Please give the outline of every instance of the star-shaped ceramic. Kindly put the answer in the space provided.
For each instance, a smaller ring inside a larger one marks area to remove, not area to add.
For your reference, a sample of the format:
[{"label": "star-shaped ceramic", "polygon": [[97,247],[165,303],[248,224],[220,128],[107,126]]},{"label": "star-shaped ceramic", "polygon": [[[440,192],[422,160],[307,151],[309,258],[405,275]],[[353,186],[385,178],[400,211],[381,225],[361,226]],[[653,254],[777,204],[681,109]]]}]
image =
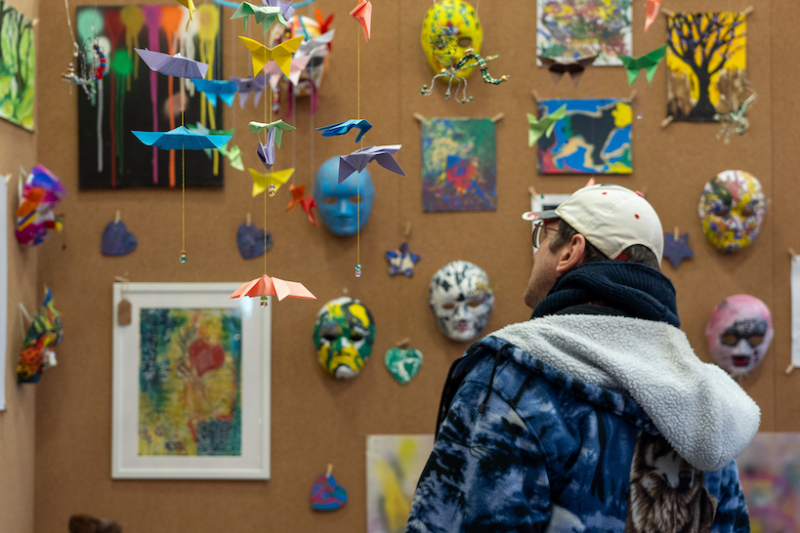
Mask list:
[{"label": "star-shaped ceramic", "polygon": [[390,263],[389,268],[389,275],[393,276],[401,273],[407,277],[413,277],[415,264],[419,262],[422,257],[411,252],[407,243],[403,243],[398,249],[392,250],[386,252],[386,257]]},{"label": "star-shaped ceramic", "polygon": [[664,233],[664,247],[663,256],[670,261],[673,268],[677,269],[680,264],[684,259],[688,259],[693,257],[694,253],[689,244],[689,233],[679,235],[676,241],[674,233]]}]

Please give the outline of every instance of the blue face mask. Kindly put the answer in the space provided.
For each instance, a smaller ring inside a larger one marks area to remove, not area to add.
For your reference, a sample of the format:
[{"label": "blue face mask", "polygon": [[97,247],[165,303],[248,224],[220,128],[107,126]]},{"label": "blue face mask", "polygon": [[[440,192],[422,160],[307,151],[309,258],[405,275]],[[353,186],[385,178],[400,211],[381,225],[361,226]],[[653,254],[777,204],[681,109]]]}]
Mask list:
[{"label": "blue face mask", "polygon": [[[340,185],[336,184],[338,180],[339,157],[333,157],[321,165],[316,176],[313,195],[318,205],[319,214],[325,226],[333,233],[339,236],[349,236],[354,234],[363,227],[370,215],[373,204],[375,191],[371,176],[368,170],[352,175]],[[360,229],[358,224],[358,196],[359,180],[361,202],[360,209]]]}]

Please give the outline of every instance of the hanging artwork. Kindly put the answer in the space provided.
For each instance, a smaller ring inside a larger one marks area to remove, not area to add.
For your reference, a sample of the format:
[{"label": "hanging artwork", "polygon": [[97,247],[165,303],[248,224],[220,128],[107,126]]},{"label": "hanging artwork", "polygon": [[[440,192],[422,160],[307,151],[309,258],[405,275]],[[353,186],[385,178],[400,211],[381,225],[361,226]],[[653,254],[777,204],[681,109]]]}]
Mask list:
[{"label": "hanging artwork", "polygon": [[5,2],[0,1],[0,117],[5,119],[30,131],[34,131],[35,71],[35,48],[33,22]]},{"label": "hanging artwork", "polygon": [[401,533],[405,531],[415,489],[427,461],[433,449],[434,439],[433,435],[369,435],[367,439],[367,533]]},{"label": "hanging artwork", "polygon": [[667,61],[668,96],[667,115],[674,121],[703,122],[716,122],[715,114],[737,113],[752,94],[746,76],[746,15],[740,12],[718,12],[714,13],[675,13],[667,17]]},{"label": "hanging artwork", "polygon": [[760,181],[748,172],[739,170],[728,170],[718,174],[705,184],[698,207],[698,212],[706,238],[710,245],[722,252],[731,253],[750,246],[759,234],[766,212],[766,200]]},{"label": "hanging artwork", "polygon": [[348,297],[341,297],[328,302],[318,311],[313,332],[313,339],[319,362],[326,373],[338,379],[350,379],[359,375],[370,357],[376,336],[376,328],[374,319],[368,308],[358,300]]},{"label": "hanging artwork", "polygon": [[[175,284],[117,283],[114,287],[114,375],[113,478],[224,478],[269,479],[269,363],[270,315],[267,307],[258,320],[244,320],[237,301],[228,299],[236,284]],[[130,325],[119,325],[116,315],[123,291],[132,308]]]},{"label": "hanging artwork", "polygon": [[551,135],[543,135],[538,138],[538,166],[540,174],[629,174],[633,172],[632,163],[631,133],[632,129],[632,109],[629,101],[625,99],[554,99],[539,102],[539,108],[548,115],[556,112],[566,105],[564,116],[557,121]]},{"label": "hanging artwork", "polygon": [[[185,30],[189,15],[186,9],[177,5],[79,6],[77,10],[77,38],[87,54],[96,44],[108,59],[108,67],[103,78],[95,82],[96,94],[91,98],[78,98],[79,186],[81,190],[143,187],[152,188],[172,188],[181,186],[181,150],[160,150],[154,145],[141,144],[131,132],[170,132],[181,126],[181,106],[184,111],[184,123],[214,130],[222,128],[222,106],[214,106],[215,98],[194,85],[191,80],[161,74],[149,67],[134,49],[147,49],[157,59],[165,57],[157,54],[176,55],[209,64],[205,79],[220,79],[222,75],[222,41],[221,6],[206,3],[197,8],[197,14]],[[223,166],[218,146],[210,158],[200,152],[185,152],[186,187],[223,187]],[[186,84],[182,100],[181,83]],[[197,64],[186,60],[187,65]]]},{"label": "hanging artwork", "polygon": [[706,338],[714,362],[733,377],[745,376],[762,362],[774,335],[773,325],[770,310],[764,302],[752,296],[743,294],[728,297],[715,307],[706,328]]},{"label": "hanging artwork", "polygon": [[598,55],[592,66],[618,66],[622,64],[617,55],[632,55],[632,0],[605,0],[601,2],[593,0],[537,0],[537,56],[564,61],[575,60]]},{"label": "hanging artwork", "polygon": [[758,433],[750,444],[737,458],[737,463],[741,485],[749,517],[749,525],[752,532],[795,532],[800,528],[800,445],[800,433]]},{"label": "hanging artwork", "polygon": [[497,173],[496,138],[495,124],[488,118],[443,118],[424,120],[422,124],[422,192],[423,210],[427,212],[450,211],[495,211],[497,207],[496,178]]},{"label": "hanging artwork", "polygon": [[444,266],[434,274],[429,287],[429,304],[441,333],[454,341],[461,342],[472,340],[482,332],[488,323],[494,305],[495,297],[486,272],[475,264],[465,261],[454,261]]}]

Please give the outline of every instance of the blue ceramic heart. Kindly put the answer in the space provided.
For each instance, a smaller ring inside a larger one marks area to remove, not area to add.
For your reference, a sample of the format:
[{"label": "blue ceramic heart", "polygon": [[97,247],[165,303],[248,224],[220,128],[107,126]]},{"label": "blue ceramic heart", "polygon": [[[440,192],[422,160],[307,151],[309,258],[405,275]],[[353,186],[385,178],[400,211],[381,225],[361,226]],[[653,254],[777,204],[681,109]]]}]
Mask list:
[{"label": "blue ceramic heart", "polygon": [[244,222],[239,228],[237,232],[237,242],[240,253],[244,259],[252,259],[260,256],[271,249],[272,245],[272,236],[270,232],[266,232],[266,250],[265,247],[264,234],[265,230],[257,228],[254,224],[248,225]]},{"label": "blue ceramic heart", "polygon": [[136,236],[129,232],[124,222],[120,221],[112,221],[107,224],[104,230],[101,243],[101,251],[103,255],[114,256],[122,256],[131,253],[136,249],[138,242]]}]

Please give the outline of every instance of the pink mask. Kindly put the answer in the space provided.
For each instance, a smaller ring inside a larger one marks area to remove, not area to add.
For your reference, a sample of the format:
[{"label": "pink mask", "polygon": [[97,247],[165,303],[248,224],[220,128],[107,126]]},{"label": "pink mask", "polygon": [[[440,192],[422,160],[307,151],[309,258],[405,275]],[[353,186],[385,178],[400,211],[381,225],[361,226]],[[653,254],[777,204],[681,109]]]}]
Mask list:
[{"label": "pink mask", "polygon": [[750,295],[736,295],[727,298],[714,308],[706,330],[706,337],[714,362],[734,377],[744,376],[761,363],[773,337],[774,331],[770,311],[764,302]]}]

